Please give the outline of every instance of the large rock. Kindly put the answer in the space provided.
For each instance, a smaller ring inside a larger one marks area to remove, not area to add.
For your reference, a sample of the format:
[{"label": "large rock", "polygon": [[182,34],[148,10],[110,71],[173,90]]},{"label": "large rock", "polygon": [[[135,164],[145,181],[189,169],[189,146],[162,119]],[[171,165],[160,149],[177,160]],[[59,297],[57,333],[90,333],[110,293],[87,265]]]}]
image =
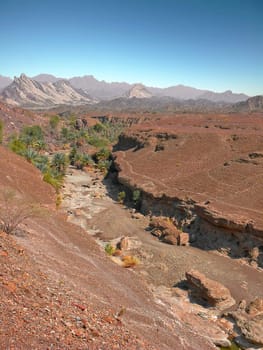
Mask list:
[{"label": "large rock", "polygon": [[191,288],[191,294],[199,299],[203,300],[211,306],[222,310],[227,308],[235,304],[235,300],[232,297],[229,290],[225,286],[218,282],[208,278],[203,274],[196,270],[191,270],[188,272],[186,272],[186,277],[189,284]]},{"label": "large rock", "polygon": [[171,219],[166,217],[153,217],[151,220],[150,225],[151,230],[152,228],[152,234],[156,236],[162,241],[169,244],[174,245],[188,245],[189,243],[189,237],[188,233],[183,232],[177,228]]},{"label": "large rock", "polygon": [[239,327],[242,334],[247,341],[258,346],[263,346],[263,298],[257,298],[249,304],[246,308],[239,307],[237,311],[231,313],[232,317],[236,320],[237,324]]}]

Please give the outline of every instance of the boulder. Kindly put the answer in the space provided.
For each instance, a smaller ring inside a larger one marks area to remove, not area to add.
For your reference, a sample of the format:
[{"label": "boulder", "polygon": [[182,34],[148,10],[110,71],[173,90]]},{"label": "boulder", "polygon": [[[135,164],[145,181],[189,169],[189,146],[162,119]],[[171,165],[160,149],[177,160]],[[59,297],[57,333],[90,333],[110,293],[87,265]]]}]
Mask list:
[{"label": "boulder", "polygon": [[178,245],[182,246],[186,246],[189,245],[189,234],[185,232],[180,232],[178,239]]},{"label": "boulder", "polygon": [[120,250],[127,250],[129,249],[131,244],[130,245],[130,241],[129,237],[123,236],[125,237],[122,237],[118,245]]},{"label": "boulder", "polygon": [[246,309],[246,312],[251,316],[255,316],[263,314],[263,298],[256,298],[255,300],[250,303]]},{"label": "boulder", "polygon": [[176,245],[187,245],[189,241],[189,237],[188,234],[183,232],[176,227],[171,219],[166,217],[154,217],[151,219],[150,226],[152,234],[156,236],[162,241],[169,244]]},{"label": "boulder", "polygon": [[191,288],[191,294],[199,299],[203,300],[211,306],[223,310],[235,304],[235,300],[232,297],[229,290],[225,286],[218,282],[208,278],[203,274],[196,270],[191,270],[188,272],[186,272],[186,277],[189,284]]}]

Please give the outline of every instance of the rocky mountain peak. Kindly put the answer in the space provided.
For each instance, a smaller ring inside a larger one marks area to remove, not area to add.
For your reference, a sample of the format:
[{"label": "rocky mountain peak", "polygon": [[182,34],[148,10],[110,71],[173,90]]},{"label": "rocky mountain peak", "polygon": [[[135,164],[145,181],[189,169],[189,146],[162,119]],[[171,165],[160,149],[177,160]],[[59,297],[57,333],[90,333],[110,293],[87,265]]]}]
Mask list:
[{"label": "rocky mountain peak", "polygon": [[151,92],[147,90],[147,88],[142,84],[138,83],[138,84],[133,85],[131,89],[127,92],[126,97],[131,98],[151,98],[153,96]]},{"label": "rocky mountain peak", "polygon": [[58,105],[68,104],[75,105],[94,103],[95,101],[86,94],[72,87],[68,80],[59,80],[53,83],[49,82],[38,82],[28,77],[24,74],[21,74],[19,78],[15,77],[13,82],[3,90],[2,95],[3,100],[8,103],[14,105],[18,105],[26,107],[35,107],[49,108]]}]

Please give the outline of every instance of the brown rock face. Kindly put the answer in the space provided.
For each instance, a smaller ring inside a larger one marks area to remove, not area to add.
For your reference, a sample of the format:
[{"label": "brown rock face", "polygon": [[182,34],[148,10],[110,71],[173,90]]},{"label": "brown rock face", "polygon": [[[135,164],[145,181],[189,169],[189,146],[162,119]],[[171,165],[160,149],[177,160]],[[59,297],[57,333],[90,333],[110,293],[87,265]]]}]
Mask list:
[{"label": "brown rock face", "polygon": [[228,289],[220,283],[216,281],[209,279],[204,275],[198,271],[194,270],[190,270],[192,271],[186,272],[186,276],[187,280],[190,285],[192,290],[192,294],[197,297],[206,301],[210,305],[219,309],[225,309],[229,307],[235,303],[235,301],[232,297]]}]

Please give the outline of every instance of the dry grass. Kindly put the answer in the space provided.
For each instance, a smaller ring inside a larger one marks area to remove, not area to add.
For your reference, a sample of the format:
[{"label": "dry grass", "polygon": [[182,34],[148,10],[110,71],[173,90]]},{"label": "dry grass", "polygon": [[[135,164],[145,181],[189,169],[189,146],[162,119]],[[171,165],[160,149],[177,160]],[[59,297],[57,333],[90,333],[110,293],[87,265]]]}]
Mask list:
[{"label": "dry grass", "polygon": [[127,255],[122,258],[123,266],[124,267],[126,268],[133,267],[139,264],[140,262],[138,258],[134,256]]}]

